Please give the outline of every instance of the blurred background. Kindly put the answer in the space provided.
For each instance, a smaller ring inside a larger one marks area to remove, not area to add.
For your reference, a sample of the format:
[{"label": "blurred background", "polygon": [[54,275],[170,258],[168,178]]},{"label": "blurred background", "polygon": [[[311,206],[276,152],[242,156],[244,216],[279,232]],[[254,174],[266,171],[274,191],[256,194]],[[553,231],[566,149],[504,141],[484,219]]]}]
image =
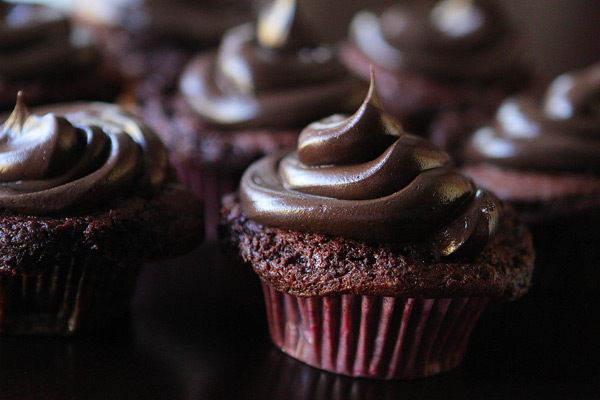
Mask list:
[{"label": "blurred background", "polygon": [[[569,1],[559,0],[495,0],[505,9],[517,28],[522,34],[523,39],[539,71],[545,76],[553,76],[572,69],[600,61],[600,1],[590,0],[573,0]],[[373,9],[401,2],[397,0],[329,0],[325,1],[315,0],[299,0],[301,12],[306,13],[314,24],[314,29],[334,38],[343,37],[346,33],[346,25],[353,15],[362,8],[369,8]]]},{"label": "blurred background", "polygon": [[[517,28],[521,33],[526,46],[539,71],[546,77],[551,77],[566,71],[600,61],[600,1],[592,0],[543,0],[496,0],[508,13]],[[307,15],[313,29],[325,38],[332,39],[345,37],[348,22],[357,11],[364,8],[377,9],[400,1],[396,0],[298,0],[300,12]],[[37,0],[38,3],[48,3],[67,10],[84,7],[96,1],[117,1],[115,0]],[[267,0],[253,0],[258,8]],[[23,2],[33,2],[29,0],[19,0]],[[133,0],[121,0],[125,2]]]},{"label": "blurred background", "polygon": [[[545,75],[553,76],[572,69],[600,61],[600,1],[592,0],[495,0],[505,9],[517,28],[522,34],[526,45],[538,69]],[[339,20],[348,21],[356,11],[366,6],[372,8],[396,3],[399,1],[383,0],[362,1],[334,0],[323,1],[315,0],[299,1],[315,23],[315,29],[333,28],[331,22]],[[332,34],[341,36],[345,34],[345,29],[341,23]]]}]

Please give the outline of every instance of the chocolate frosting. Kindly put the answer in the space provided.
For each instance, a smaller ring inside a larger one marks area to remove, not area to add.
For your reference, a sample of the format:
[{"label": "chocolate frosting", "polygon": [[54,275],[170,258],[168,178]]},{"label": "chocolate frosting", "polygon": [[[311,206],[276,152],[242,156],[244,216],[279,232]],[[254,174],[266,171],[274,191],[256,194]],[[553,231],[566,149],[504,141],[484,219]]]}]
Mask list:
[{"label": "chocolate frosting", "polygon": [[335,58],[332,49],[325,45],[315,45],[297,17],[295,2],[287,0],[277,0],[260,17],[257,25],[247,24],[234,28],[226,33],[216,54],[201,55],[193,59],[184,70],[180,83],[180,91],[195,111],[209,121],[225,127],[296,127],[341,109],[350,109],[356,106],[361,99],[355,95],[361,86]]},{"label": "chocolate frosting", "polygon": [[350,25],[350,38],[372,62],[390,70],[408,70],[432,76],[439,79],[483,81],[515,75],[523,70],[522,52],[512,31],[495,5],[490,0],[444,0],[439,2],[421,1],[407,2],[390,7],[379,14],[369,11],[363,11],[357,14]]},{"label": "chocolate frosting", "polygon": [[501,212],[499,200],[489,193],[477,189],[471,180],[450,166],[448,156],[425,139],[403,132],[401,125],[384,111],[374,88],[373,76],[371,86],[364,102],[355,114],[350,117],[335,115],[308,125],[300,134],[297,151],[289,154],[266,157],[250,166],[242,178],[240,190],[241,205],[249,218],[268,226],[306,232],[322,233],[360,239],[389,242],[428,241],[437,254],[445,256],[455,253],[460,249],[470,253],[480,251],[494,234]]},{"label": "chocolate frosting", "polygon": [[17,5],[0,2],[0,14],[2,18],[0,29],[0,76],[6,79],[27,79],[48,76],[65,76],[72,72],[91,67],[99,60],[98,55],[89,39],[80,31],[72,30],[66,17],[60,12],[50,8],[38,5],[22,4]]},{"label": "chocolate frosting", "polygon": [[485,162],[517,169],[559,172],[600,173],[600,63],[583,70],[562,75],[555,79],[549,87],[541,103],[530,96],[523,95],[508,99],[501,105],[492,124],[475,132],[462,151],[462,157],[466,163]]},{"label": "chocolate frosting", "polygon": [[117,106],[100,103],[78,103],[42,108],[51,113],[41,116],[31,115],[20,93],[14,111],[0,128],[0,208],[38,215],[53,214],[87,207],[134,193],[138,195],[148,195],[162,188],[166,180],[167,166],[166,152],[153,132],[135,117],[127,114]]}]

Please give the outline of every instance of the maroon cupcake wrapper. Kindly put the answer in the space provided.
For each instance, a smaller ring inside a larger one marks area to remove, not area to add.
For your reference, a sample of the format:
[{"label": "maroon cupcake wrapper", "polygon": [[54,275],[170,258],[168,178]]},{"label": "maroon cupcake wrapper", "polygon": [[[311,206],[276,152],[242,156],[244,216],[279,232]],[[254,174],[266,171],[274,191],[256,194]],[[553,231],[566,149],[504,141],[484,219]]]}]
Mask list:
[{"label": "maroon cupcake wrapper", "polygon": [[197,166],[189,162],[179,161],[174,161],[172,164],[177,172],[179,180],[187,184],[196,195],[204,201],[205,213],[205,240],[215,243],[218,239],[217,227],[220,219],[221,197],[226,194],[233,192],[238,186],[241,175],[216,169],[208,169]]},{"label": "maroon cupcake wrapper", "polygon": [[8,273],[0,273],[0,333],[25,334],[68,335],[82,331],[105,327],[127,313],[140,265],[111,265],[105,259],[90,254],[83,256],[76,256],[62,264],[58,264],[39,275],[15,275]]},{"label": "maroon cupcake wrapper", "polygon": [[344,375],[382,379],[413,379],[434,375],[457,367],[463,358],[471,332],[488,302],[487,298],[433,299],[400,298],[375,296],[345,295],[303,298],[281,293],[263,283],[270,335],[274,344],[287,354],[312,366]]}]

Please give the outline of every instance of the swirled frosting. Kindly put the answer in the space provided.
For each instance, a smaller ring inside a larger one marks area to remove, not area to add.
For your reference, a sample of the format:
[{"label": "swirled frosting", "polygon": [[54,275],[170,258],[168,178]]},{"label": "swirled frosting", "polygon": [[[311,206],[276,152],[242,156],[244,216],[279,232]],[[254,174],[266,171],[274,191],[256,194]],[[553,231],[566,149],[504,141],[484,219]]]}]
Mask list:
[{"label": "swirled frosting", "polygon": [[476,131],[463,149],[462,156],[467,163],[484,162],[517,169],[561,172],[600,173],[600,63],[583,70],[562,75],[555,79],[547,90],[541,102],[530,96],[523,95],[508,99],[501,105],[492,124]]},{"label": "swirled frosting", "polygon": [[39,215],[58,213],[93,206],[128,194],[146,195],[156,191],[163,186],[166,180],[167,162],[166,152],[156,135],[135,117],[124,112],[117,106],[101,103],[78,103],[42,109],[51,112],[42,116],[33,115],[24,104],[23,96],[19,94],[16,107],[4,124],[0,126],[0,208]]},{"label": "swirled frosting", "polygon": [[193,59],[183,72],[180,83],[180,91],[195,111],[209,121],[222,126],[239,127],[294,127],[324,116],[338,110],[356,106],[361,100],[355,96],[358,88],[357,82],[335,58],[332,49],[324,45],[315,45],[298,21],[294,0],[276,0],[259,18],[258,25],[248,24],[237,27],[226,33],[216,54],[201,55]]},{"label": "swirled frosting", "polygon": [[384,112],[375,91],[373,77],[368,94],[358,111],[352,116],[335,115],[308,125],[300,134],[297,151],[289,154],[267,157],[249,166],[242,179],[240,189],[241,206],[248,217],[265,225],[293,230],[346,236],[353,238],[391,242],[429,241],[437,254],[447,256],[461,249],[476,252],[482,249],[495,232],[501,209],[499,202],[492,194],[477,189],[471,180],[450,166],[448,155],[424,139],[404,132],[398,122]]},{"label": "swirled frosting", "polygon": [[97,61],[98,55],[93,48],[92,44],[81,32],[72,30],[66,17],[60,12],[44,6],[25,4],[17,5],[0,2],[0,14],[2,18],[0,29],[0,77],[11,80],[20,79],[38,78],[48,76],[66,76],[70,73],[90,67]]},{"label": "swirled frosting", "polygon": [[507,76],[513,76],[523,70],[522,52],[513,33],[497,8],[490,0],[444,0],[436,3],[425,1],[414,1],[395,5],[378,14],[368,11],[363,11],[357,14],[350,25],[350,38],[372,62],[390,70],[410,70],[440,79],[474,81],[496,79]]}]

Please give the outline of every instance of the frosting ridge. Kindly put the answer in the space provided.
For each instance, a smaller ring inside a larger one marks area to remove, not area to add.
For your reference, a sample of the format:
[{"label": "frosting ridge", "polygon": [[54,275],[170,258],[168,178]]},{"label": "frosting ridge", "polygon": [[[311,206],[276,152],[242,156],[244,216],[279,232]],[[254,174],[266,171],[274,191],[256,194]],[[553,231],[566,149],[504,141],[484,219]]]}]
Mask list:
[{"label": "frosting ridge", "polygon": [[363,11],[357,14],[350,26],[350,37],[363,53],[373,62],[390,70],[410,70],[432,76],[439,79],[478,81],[513,75],[522,71],[521,50],[517,44],[516,38],[496,6],[489,0],[443,0],[436,3],[417,1],[391,6],[379,14],[369,11]]},{"label": "frosting ridge", "polygon": [[67,18],[60,12],[44,6],[27,4],[8,4],[2,1],[0,8],[1,21],[0,26],[0,76],[10,79],[27,79],[50,75],[61,75],[91,67],[98,59],[98,55],[94,49],[91,42],[78,31],[72,30]]},{"label": "frosting ridge", "polygon": [[481,250],[493,235],[501,212],[499,200],[489,193],[476,188],[471,180],[450,166],[448,155],[423,138],[403,132],[401,125],[387,115],[379,102],[372,77],[371,86],[364,102],[354,115],[345,117],[338,115],[311,124],[302,131],[296,152],[267,157],[250,166],[242,178],[240,189],[241,204],[248,217],[266,225],[294,230],[339,235],[360,239],[390,242],[427,241],[439,255],[447,256],[463,249],[476,252]]},{"label": "frosting ridge", "polygon": [[539,170],[554,172],[600,172],[600,141],[597,136],[600,131],[600,63],[583,70],[565,74],[556,78],[548,88],[543,99],[539,101],[530,96],[524,95],[507,99],[498,109],[495,120],[489,125],[476,131],[462,150],[462,158],[467,162],[486,162],[516,169]]},{"label": "frosting ridge", "polygon": [[251,127],[278,126],[285,127],[301,125],[341,108],[354,107],[357,99],[354,95],[359,84],[335,58],[332,49],[325,45],[316,45],[301,25],[297,16],[295,2],[288,0],[277,0],[260,15],[257,25],[247,24],[231,29],[226,33],[216,54],[202,54],[193,59],[184,70],[180,82],[180,92],[196,112],[215,124],[227,127]]},{"label": "frosting ridge", "polygon": [[72,210],[97,204],[131,194],[146,195],[158,190],[166,182],[166,152],[152,132],[139,124],[135,117],[129,116],[116,106],[100,103],[61,105],[48,108],[54,112],[39,117],[32,114],[26,107],[22,94],[19,94],[15,110],[0,128],[0,208],[32,214],[50,214]]}]

